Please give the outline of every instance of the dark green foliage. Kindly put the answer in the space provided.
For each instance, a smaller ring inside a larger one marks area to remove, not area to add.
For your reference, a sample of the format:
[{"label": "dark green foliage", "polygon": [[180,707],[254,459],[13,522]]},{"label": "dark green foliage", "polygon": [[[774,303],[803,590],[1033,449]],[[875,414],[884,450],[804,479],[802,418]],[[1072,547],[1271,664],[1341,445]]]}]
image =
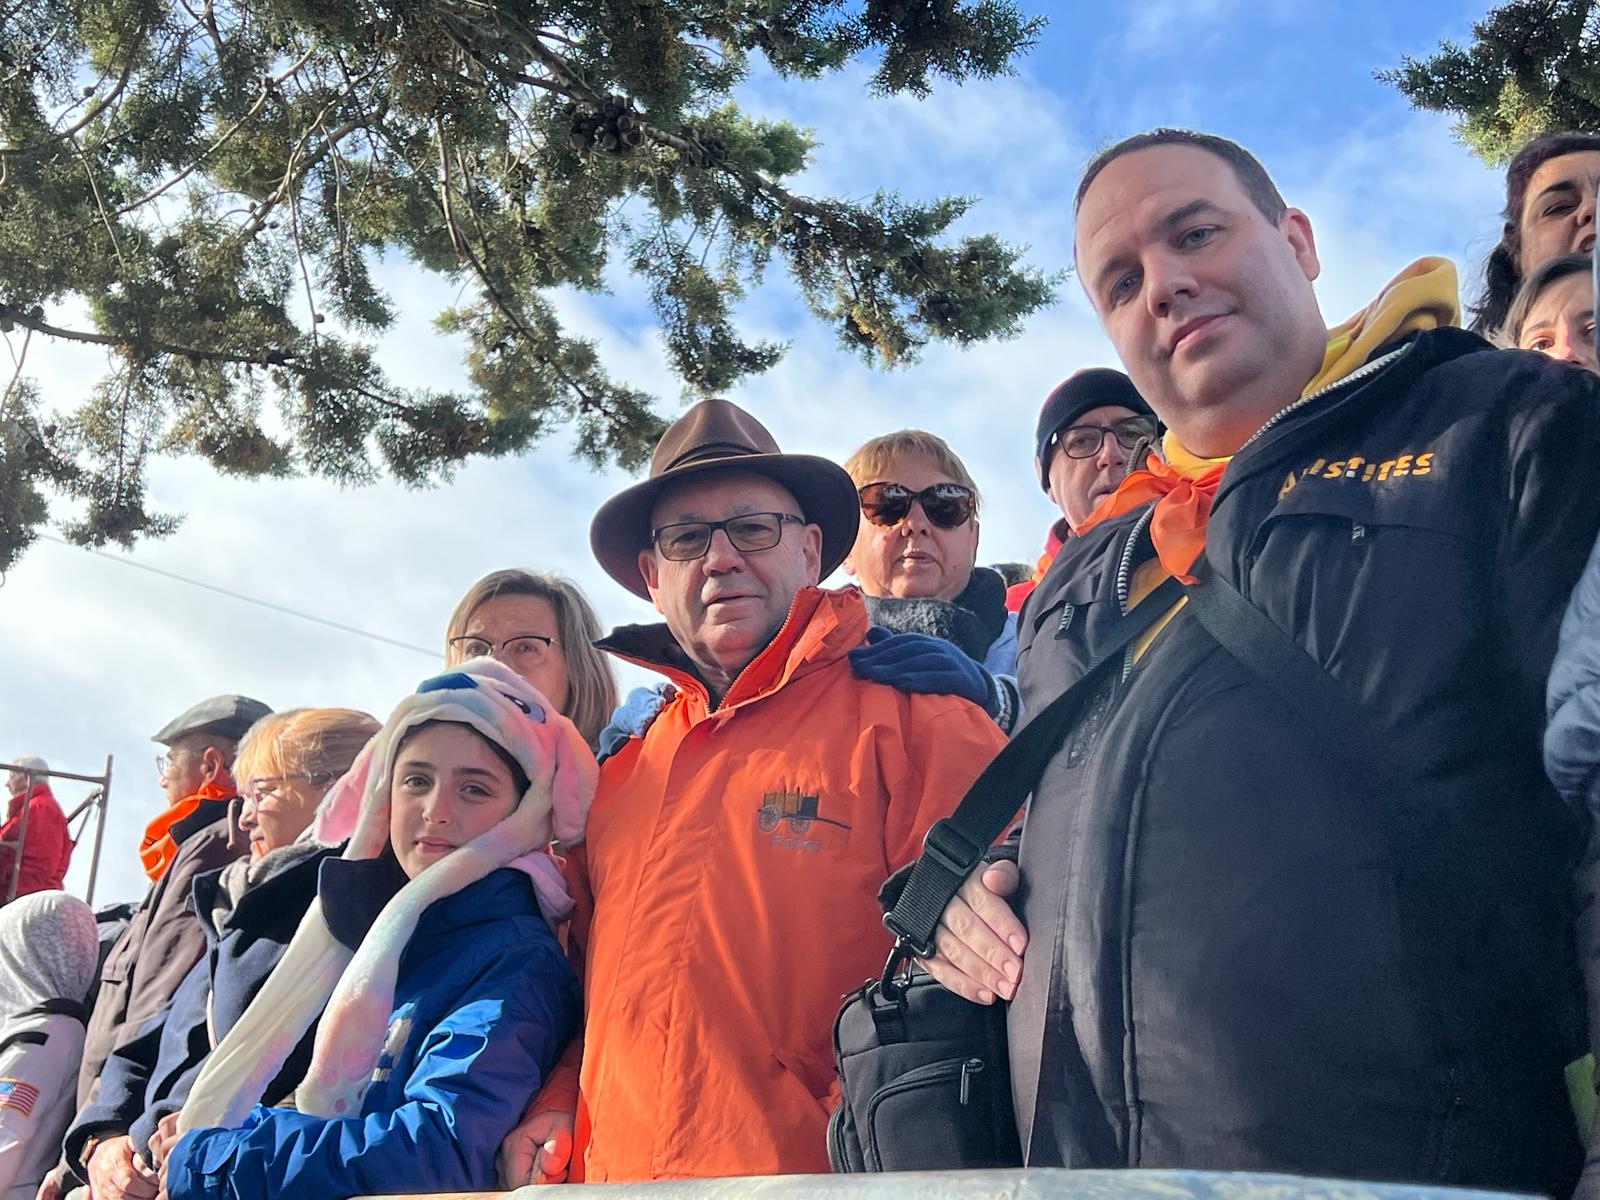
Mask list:
[{"label": "dark green foliage", "polygon": [[[877,57],[876,91],[925,93],[933,81],[997,75],[1033,40],[1038,24],[999,0],[0,0],[0,330],[18,339],[62,337],[103,346],[111,366],[74,411],[47,425],[25,375],[11,381],[0,404],[0,570],[12,563],[46,518],[51,493],[81,506],[68,535],[89,543],[170,532],[176,518],[147,511],[143,476],[150,454],[200,454],[223,473],[253,477],[303,471],[357,485],[384,471],[414,486],[438,480],[470,456],[515,454],[558,427],[574,426],[579,456],[593,463],[642,464],[663,424],[650,397],[609,376],[591,343],[565,333],[548,299],[553,288],[600,290],[611,259],[645,280],[670,359],[691,394],[718,394],[776,363],[783,347],[741,338],[732,309],[776,258],[790,270],[810,308],[860,354],[888,365],[909,361],[932,338],[964,343],[1007,334],[1051,297],[1050,283],[992,237],[941,241],[967,201],[915,203],[884,193],[865,204],[797,196],[784,187],[815,147],[803,130],[740,113],[728,96],[758,54],[783,74],[812,78],[862,56]],[[469,388],[434,394],[390,378],[365,340],[391,326],[396,310],[372,279],[378,255],[400,256],[441,275],[439,328],[465,338]]]},{"label": "dark green foliage", "polygon": [[1379,78],[1396,86],[1418,107],[1457,115],[1456,128],[1463,141],[1489,164],[1502,164],[1525,142],[1542,133],[1563,130],[1600,132],[1600,19],[1595,0],[1516,0],[1496,7],[1473,26],[1473,44],[1464,47],[1447,41],[1431,58],[1404,58],[1400,68],[1378,72]]}]

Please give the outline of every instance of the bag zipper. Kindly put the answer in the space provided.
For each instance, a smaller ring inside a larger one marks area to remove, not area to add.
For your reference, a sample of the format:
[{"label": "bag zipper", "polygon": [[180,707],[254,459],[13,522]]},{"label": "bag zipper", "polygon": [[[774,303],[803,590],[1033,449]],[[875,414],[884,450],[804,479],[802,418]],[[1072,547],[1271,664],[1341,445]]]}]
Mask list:
[{"label": "bag zipper", "polygon": [[884,1171],[876,1148],[875,1119],[878,1109],[891,1098],[903,1092],[920,1088],[928,1084],[959,1078],[958,1084],[960,1103],[966,1107],[970,1101],[970,1078],[985,1068],[981,1059],[970,1058],[946,1060],[918,1068],[900,1077],[875,1093],[868,1104],[865,1123],[865,1131],[868,1138],[865,1156],[869,1170]]}]

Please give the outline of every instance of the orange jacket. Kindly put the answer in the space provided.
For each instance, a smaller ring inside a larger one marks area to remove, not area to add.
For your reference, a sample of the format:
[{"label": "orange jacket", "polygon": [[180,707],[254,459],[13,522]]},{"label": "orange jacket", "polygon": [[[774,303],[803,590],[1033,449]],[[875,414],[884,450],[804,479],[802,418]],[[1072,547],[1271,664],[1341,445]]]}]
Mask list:
[{"label": "orange jacket", "polygon": [[916,856],[928,825],[949,812],[1005,740],[983,710],[955,697],[907,694],[854,677],[844,654],[864,640],[869,621],[858,590],[798,592],[784,626],[711,712],[705,688],[687,669],[662,625],[621,629],[602,647],[668,675],[679,689],[648,730],[605,762],[585,838],[568,860],[576,905],[571,950],[585,976],[586,1016],[574,1175],[596,1181],[827,1171],[826,1122],[837,1097],[830,1028],[844,994],[880,972],[890,945],[875,894],[886,876]]}]

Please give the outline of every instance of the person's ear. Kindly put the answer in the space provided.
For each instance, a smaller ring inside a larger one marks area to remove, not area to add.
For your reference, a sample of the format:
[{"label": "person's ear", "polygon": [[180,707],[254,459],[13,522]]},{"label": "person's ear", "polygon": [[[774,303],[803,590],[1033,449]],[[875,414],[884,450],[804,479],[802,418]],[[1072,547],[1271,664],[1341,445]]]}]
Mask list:
[{"label": "person's ear", "polygon": [[1302,210],[1288,207],[1279,222],[1279,227],[1286,238],[1305,277],[1310,281],[1314,281],[1319,277],[1321,268],[1316,248],[1314,232],[1308,217]]},{"label": "person's ear", "polygon": [[801,547],[808,578],[812,586],[820,585],[820,563],[822,540],[822,530],[817,524],[808,524],[803,527]]},{"label": "person's ear", "polygon": [[228,769],[219,750],[213,746],[207,746],[204,750],[201,757],[201,771],[204,782],[216,784],[228,777]]},{"label": "person's ear", "polygon": [[659,565],[654,550],[646,549],[639,552],[636,561],[642,577],[656,610],[664,615],[666,614],[659,596]]}]

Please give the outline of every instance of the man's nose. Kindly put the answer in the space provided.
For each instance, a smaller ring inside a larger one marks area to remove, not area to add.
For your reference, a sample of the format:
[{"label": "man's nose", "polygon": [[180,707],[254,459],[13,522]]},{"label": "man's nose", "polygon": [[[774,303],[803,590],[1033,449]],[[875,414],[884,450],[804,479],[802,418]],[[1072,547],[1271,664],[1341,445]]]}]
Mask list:
[{"label": "man's nose", "polygon": [[1125,465],[1128,460],[1128,453],[1114,434],[1106,432],[1103,436],[1099,451],[1096,456],[1097,463],[1102,469],[1119,467]]},{"label": "man's nose", "polygon": [[702,560],[703,569],[708,572],[719,573],[735,569],[742,563],[742,554],[732,543],[725,529],[714,529],[707,550]]},{"label": "man's nose", "polygon": [[1147,254],[1144,266],[1146,304],[1151,315],[1157,318],[1165,318],[1171,315],[1175,306],[1198,295],[1198,286],[1188,260],[1184,257],[1160,251],[1152,251]]}]

